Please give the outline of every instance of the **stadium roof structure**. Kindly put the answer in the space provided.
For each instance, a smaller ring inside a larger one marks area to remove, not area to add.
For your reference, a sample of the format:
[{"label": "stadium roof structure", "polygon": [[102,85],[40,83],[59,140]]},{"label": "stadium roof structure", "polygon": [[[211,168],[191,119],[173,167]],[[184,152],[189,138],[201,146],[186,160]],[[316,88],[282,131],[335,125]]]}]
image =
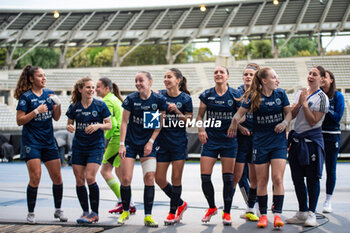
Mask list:
[{"label": "stadium roof structure", "polygon": [[[135,46],[121,58],[116,54],[113,64],[117,65],[137,47],[142,44],[168,44],[168,52],[167,59],[169,63],[173,62],[178,54],[195,40],[211,41],[226,38],[230,40],[239,41],[243,38],[255,39],[268,38],[273,41],[277,38],[285,38],[287,42],[290,38],[298,36],[329,35],[336,35],[343,32],[350,32],[350,0],[279,0],[279,5],[274,5],[272,0],[234,0],[230,3],[225,2],[206,5],[206,11],[200,11],[198,5],[148,7],[142,7],[130,9],[120,8],[106,9],[60,10],[58,19],[53,17],[53,11],[37,10],[28,10],[0,9],[0,46],[8,48],[7,64],[13,67],[25,54],[16,59],[12,60],[15,48],[24,47],[30,48],[27,52],[36,47],[60,47],[64,58],[68,46],[82,47],[81,49],[69,59],[63,59],[62,67],[66,67],[72,59],[88,46],[114,46],[116,50],[122,45],[131,45]],[[175,54],[171,54],[169,46],[174,43],[180,43],[186,45]],[[278,55],[278,48],[274,50]]]}]

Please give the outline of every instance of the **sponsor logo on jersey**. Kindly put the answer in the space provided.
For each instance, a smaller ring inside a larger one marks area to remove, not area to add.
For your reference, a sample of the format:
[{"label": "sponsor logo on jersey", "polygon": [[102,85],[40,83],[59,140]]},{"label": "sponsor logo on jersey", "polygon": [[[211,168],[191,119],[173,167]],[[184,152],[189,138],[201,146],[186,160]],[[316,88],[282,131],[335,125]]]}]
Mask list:
[{"label": "sponsor logo on jersey", "polygon": [[217,104],[221,104],[219,105],[224,104],[225,104],[225,101],[223,101],[215,100],[214,103]]},{"label": "sponsor logo on jersey", "polygon": [[268,101],[270,102],[265,102],[265,105],[272,106],[276,103],[273,101]]},{"label": "sponsor logo on jersey", "polygon": [[88,116],[92,113],[90,112],[82,112],[81,114],[84,116]]}]

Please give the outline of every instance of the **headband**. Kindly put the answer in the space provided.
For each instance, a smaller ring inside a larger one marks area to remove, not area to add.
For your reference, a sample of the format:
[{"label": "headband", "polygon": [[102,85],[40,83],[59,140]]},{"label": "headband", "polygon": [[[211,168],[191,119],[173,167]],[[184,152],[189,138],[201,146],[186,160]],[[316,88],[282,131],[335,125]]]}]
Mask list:
[{"label": "headband", "polygon": [[244,69],[246,69],[259,70],[257,68],[252,66],[249,66]]}]

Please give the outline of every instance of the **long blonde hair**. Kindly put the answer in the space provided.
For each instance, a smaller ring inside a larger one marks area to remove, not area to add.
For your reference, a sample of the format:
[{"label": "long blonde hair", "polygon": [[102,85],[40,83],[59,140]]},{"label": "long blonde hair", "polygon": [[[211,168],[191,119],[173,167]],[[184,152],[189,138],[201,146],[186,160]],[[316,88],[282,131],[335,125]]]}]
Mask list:
[{"label": "long blonde hair", "polygon": [[36,66],[26,65],[22,71],[22,72],[18,80],[14,93],[14,98],[19,99],[21,95],[27,91],[32,88],[32,84],[30,81],[30,77],[33,77],[34,79],[34,73],[41,67]]},{"label": "long blonde hair", "polygon": [[81,92],[80,94],[79,89],[83,88],[85,86],[85,82],[92,81],[94,81],[89,77],[85,77],[76,81],[76,84],[75,82],[74,87],[72,93],[71,101],[72,103],[76,103],[82,99]]},{"label": "long blonde hair", "polygon": [[244,94],[243,97],[243,102],[248,102],[248,98],[251,103],[250,110],[250,112],[253,112],[259,109],[261,101],[262,89],[262,79],[266,79],[268,75],[268,71],[272,69],[270,67],[266,67],[257,71],[254,75],[253,79],[252,84]]}]

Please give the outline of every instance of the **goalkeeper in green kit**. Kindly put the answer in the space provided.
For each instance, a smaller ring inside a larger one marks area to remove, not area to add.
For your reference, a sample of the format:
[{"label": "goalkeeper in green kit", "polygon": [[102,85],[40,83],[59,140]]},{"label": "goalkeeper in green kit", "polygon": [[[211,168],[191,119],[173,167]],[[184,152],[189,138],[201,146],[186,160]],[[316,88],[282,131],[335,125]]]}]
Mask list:
[{"label": "goalkeeper in green kit", "polygon": [[[120,158],[118,155],[120,140],[120,126],[122,118],[122,114],[123,110],[121,106],[123,101],[118,86],[109,79],[104,77],[99,80],[96,85],[96,92],[98,96],[102,97],[108,108],[111,114],[112,129],[105,131],[105,138],[107,141],[101,169],[101,173],[108,185],[115,194],[118,200],[117,204],[114,209],[109,210],[109,213],[117,213],[121,214],[123,210],[120,193],[120,186],[117,179],[112,172],[114,167],[117,176],[120,180],[119,168],[120,164]],[[130,207],[130,213],[132,214],[136,212],[135,204],[131,198]]]}]

